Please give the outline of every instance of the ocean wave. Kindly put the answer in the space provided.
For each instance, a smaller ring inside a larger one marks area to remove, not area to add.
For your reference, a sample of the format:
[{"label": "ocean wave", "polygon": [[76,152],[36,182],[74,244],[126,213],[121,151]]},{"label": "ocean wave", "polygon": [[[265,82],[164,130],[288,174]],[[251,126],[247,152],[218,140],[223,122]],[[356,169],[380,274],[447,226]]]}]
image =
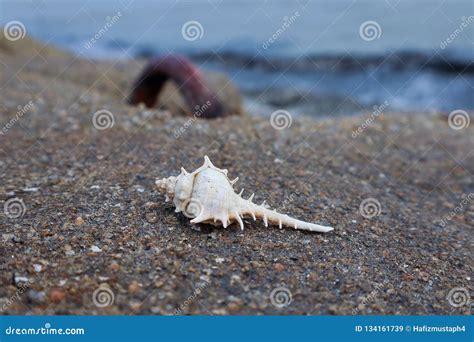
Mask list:
[{"label": "ocean wave", "polygon": [[231,52],[216,53],[212,52],[194,53],[190,57],[199,62],[214,62],[226,64],[228,66],[239,67],[245,67],[247,69],[257,69],[272,72],[283,70],[291,72],[317,72],[330,70],[333,72],[356,71],[362,71],[366,68],[384,66],[395,70],[406,69],[430,69],[436,72],[449,73],[461,73],[470,74],[474,73],[474,65],[471,58],[467,54],[455,53],[436,54],[432,52],[400,51],[382,54],[360,55],[348,53],[332,55],[328,54],[288,57],[271,57]]}]

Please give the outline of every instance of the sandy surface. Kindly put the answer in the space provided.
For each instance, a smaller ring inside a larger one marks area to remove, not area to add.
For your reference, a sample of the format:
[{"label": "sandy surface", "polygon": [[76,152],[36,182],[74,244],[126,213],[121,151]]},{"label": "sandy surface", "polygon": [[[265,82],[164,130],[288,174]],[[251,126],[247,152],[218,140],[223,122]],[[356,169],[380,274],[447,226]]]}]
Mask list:
[{"label": "sandy surface", "polygon": [[[442,114],[382,114],[354,138],[352,134],[371,114],[318,121],[295,117],[290,128],[275,130],[268,119],[243,115],[208,121],[177,117],[169,111],[144,109],[123,104],[125,95],[141,65],[134,62],[97,62],[74,58],[23,40],[12,46],[0,41],[0,122],[10,127],[0,135],[0,201],[3,208],[11,198],[20,198],[26,208],[20,217],[0,212],[0,308],[8,314],[173,314],[178,309],[187,314],[470,314],[470,306],[453,307],[446,298],[450,289],[472,285],[472,249],[474,202],[468,196],[474,192],[474,126],[453,131]],[[174,208],[154,188],[154,179],[177,174],[181,165],[190,171],[200,165],[206,153],[218,167],[229,169],[229,177],[238,176],[247,196],[254,190],[256,203],[266,199],[270,206],[298,218],[336,227],[330,234],[317,234],[265,226],[246,219],[244,232],[234,226],[219,230],[208,226],[192,227],[186,217],[174,213]],[[98,131],[92,123],[92,113],[104,109],[113,113],[114,126]],[[292,301],[281,309],[270,302],[271,292],[280,286],[290,290]],[[380,203],[380,213],[370,219],[362,216],[358,206],[369,197]],[[93,303],[94,291],[99,288],[115,297],[112,304],[102,308]],[[20,115],[17,107],[32,101],[32,107]],[[444,225],[442,219],[455,210],[451,220]],[[176,131],[187,126],[177,139]]]}]

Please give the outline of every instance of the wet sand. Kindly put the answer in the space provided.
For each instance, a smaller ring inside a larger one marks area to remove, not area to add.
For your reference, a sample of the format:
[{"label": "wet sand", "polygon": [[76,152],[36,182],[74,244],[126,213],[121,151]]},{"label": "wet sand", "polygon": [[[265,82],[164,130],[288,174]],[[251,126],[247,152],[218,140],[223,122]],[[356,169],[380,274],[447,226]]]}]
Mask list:
[{"label": "wet sand", "polygon": [[[461,130],[451,130],[444,114],[408,113],[383,113],[359,134],[353,134],[372,114],[334,118],[320,121],[294,116],[290,128],[275,130],[269,119],[246,114],[208,121],[177,116],[172,110],[153,110],[125,105],[126,93],[143,64],[132,61],[88,61],[36,45],[26,39],[14,44],[0,41],[1,78],[0,117],[4,129],[0,135],[0,200],[3,206],[14,197],[24,202],[22,216],[0,213],[0,306],[6,314],[279,314],[315,315],[332,314],[470,314],[470,306],[453,307],[447,300],[448,291],[458,286],[468,289],[471,283],[474,201],[463,201],[474,192],[474,125]],[[300,219],[336,227],[332,233],[320,234],[271,227],[246,219],[243,233],[236,225],[223,229],[203,225],[194,227],[155,191],[154,179],[177,174],[181,165],[191,171],[200,165],[207,154],[216,166],[229,169],[229,177],[241,177],[237,185],[248,196],[254,191],[257,204],[265,199],[271,207]],[[93,113],[104,109],[113,114],[114,126],[101,130],[93,126]],[[272,304],[271,293],[280,286],[289,290],[292,302],[282,308]],[[94,305],[94,291],[100,288],[113,295],[113,303],[105,307]],[[379,205],[373,218],[361,216],[360,205],[366,198]]]}]

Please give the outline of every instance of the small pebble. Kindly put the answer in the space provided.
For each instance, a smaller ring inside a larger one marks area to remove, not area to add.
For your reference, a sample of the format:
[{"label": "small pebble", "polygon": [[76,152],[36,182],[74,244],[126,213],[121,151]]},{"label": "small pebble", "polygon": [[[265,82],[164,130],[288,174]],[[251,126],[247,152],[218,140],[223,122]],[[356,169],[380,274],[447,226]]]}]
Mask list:
[{"label": "small pebble", "polygon": [[29,290],[27,294],[28,299],[33,302],[40,303],[45,301],[46,295],[44,291],[39,291]]},{"label": "small pebble", "polygon": [[25,188],[21,190],[24,192],[36,192],[40,189],[38,188],[33,187],[31,188]]},{"label": "small pebble", "polygon": [[2,237],[3,241],[8,242],[6,241],[10,241],[14,239],[14,234],[2,234]]},{"label": "small pebble", "polygon": [[145,208],[150,209],[158,208],[159,207],[159,203],[153,202],[146,202],[145,204]]},{"label": "small pebble", "polygon": [[56,304],[60,302],[65,298],[65,294],[63,290],[59,289],[54,289],[50,292],[49,297],[51,301],[51,302],[56,303]]},{"label": "small pebble", "polygon": [[29,282],[29,278],[21,276],[15,276],[14,280],[16,285],[22,284],[23,283],[27,283]]},{"label": "small pebble", "polygon": [[129,302],[131,303],[129,304],[132,311],[136,311],[140,310],[142,303],[143,302],[137,301],[131,301],[133,302]]},{"label": "small pebble", "polygon": [[133,282],[129,284],[128,288],[128,292],[133,294],[136,293],[140,292],[141,289],[137,281],[135,279]]},{"label": "small pebble", "polygon": [[102,251],[98,246],[92,245],[90,248],[91,251],[97,253],[102,252]]},{"label": "small pebble", "polygon": [[152,223],[156,223],[158,219],[158,218],[156,214],[157,213],[148,213],[147,212],[146,217],[147,222]]},{"label": "small pebble", "polygon": [[240,304],[235,302],[230,302],[227,307],[228,311],[232,313],[236,313],[240,311],[241,310],[241,306]]},{"label": "small pebble", "polygon": [[277,272],[282,272],[285,268],[283,264],[279,263],[276,263],[274,266],[275,270],[279,271]]}]

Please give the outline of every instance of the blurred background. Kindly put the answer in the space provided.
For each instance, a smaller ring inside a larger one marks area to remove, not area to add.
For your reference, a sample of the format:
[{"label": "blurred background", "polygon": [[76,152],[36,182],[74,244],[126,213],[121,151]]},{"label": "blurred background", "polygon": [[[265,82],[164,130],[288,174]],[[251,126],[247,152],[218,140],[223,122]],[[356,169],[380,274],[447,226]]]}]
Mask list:
[{"label": "blurred background", "polygon": [[257,114],[268,114],[277,108],[285,108],[293,113],[315,116],[346,115],[368,110],[381,105],[388,107],[388,111],[450,111],[458,108],[474,110],[474,69],[473,62],[474,3],[470,0],[360,0],[267,1],[255,0],[197,0],[183,1],[161,0],[78,1],[68,0],[36,1],[28,0],[2,0],[0,7],[0,26],[14,19],[27,26],[27,34],[45,43],[69,50],[88,59],[119,59],[144,58],[159,54],[183,53],[205,69],[226,72],[241,91],[247,111]]}]

